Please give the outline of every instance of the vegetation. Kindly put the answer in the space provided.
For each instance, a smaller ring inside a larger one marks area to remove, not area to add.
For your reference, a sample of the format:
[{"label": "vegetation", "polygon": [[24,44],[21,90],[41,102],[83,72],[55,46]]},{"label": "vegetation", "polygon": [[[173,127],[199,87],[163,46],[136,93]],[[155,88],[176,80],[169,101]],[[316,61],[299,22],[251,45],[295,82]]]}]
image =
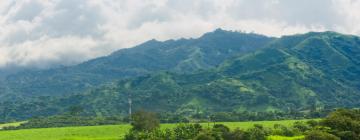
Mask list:
[{"label": "vegetation", "polygon": [[[169,129],[161,129],[158,127],[151,127],[151,129],[135,129],[140,126],[134,124],[141,124],[145,126],[151,125],[150,121],[155,119],[152,117],[145,117],[149,114],[141,112],[137,114],[135,118],[138,118],[142,115],[144,115],[141,120],[135,119],[133,125],[132,123],[133,128],[125,135],[125,140],[182,140],[186,139],[203,140],[265,140],[271,135],[278,134],[282,134],[286,136],[295,136],[295,133],[300,134],[283,125],[277,124],[274,125],[274,130],[267,128],[260,124],[255,124],[251,127],[245,130],[242,130],[238,128],[232,130],[227,126],[223,124],[214,124],[211,129],[210,127],[204,128],[199,124],[178,124],[175,128]],[[296,122],[298,127],[303,123],[300,122]],[[303,124],[306,128],[308,125]]]},{"label": "vegetation", "polygon": [[[338,109],[321,121],[297,122],[291,126],[280,124],[272,124],[271,128],[264,125],[252,125],[246,128],[232,128],[228,125],[199,125],[188,122],[200,123],[204,122],[273,120],[319,118],[324,117],[336,108],[354,108],[359,107],[360,91],[360,38],[331,32],[312,33],[276,38],[271,38],[259,35],[218,30],[196,39],[184,39],[161,42],[153,40],[131,49],[120,50],[107,57],[97,59],[75,66],[36,72],[25,72],[9,76],[1,81],[0,118],[1,122],[29,121],[18,126],[6,128],[11,129],[77,126],[82,125],[93,125],[116,124],[131,119],[133,127],[127,135],[129,139],[180,137],[196,139],[222,139],[238,137],[245,139],[264,139],[272,136],[287,137],[302,137],[306,139],[331,139],[358,140],[360,135],[359,110]],[[143,112],[127,118],[129,105],[127,99],[131,97],[133,110],[137,111],[143,109],[158,113],[156,114]],[[182,122],[184,124],[165,129],[158,127],[159,122],[174,123]],[[191,129],[193,133],[186,131]]]},{"label": "vegetation", "polygon": [[22,122],[17,122],[2,124],[0,124],[0,129],[3,129],[9,127],[17,127],[24,123],[27,123],[24,121]]},{"label": "vegetation", "polygon": [[[131,130],[131,125],[125,124],[121,124],[119,125],[113,125],[91,126],[68,127],[56,128],[50,128],[32,129],[12,130],[0,131],[0,138],[5,140],[9,139],[14,140],[80,140],[84,139],[89,140],[117,140],[120,138],[124,138],[125,134]],[[264,126],[264,128],[272,128],[274,124],[280,124],[289,127],[291,127],[294,122],[299,121],[308,121],[306,120],[283,120],[281,121],[264,121],[242,122],[218,122],[215,124],[223,124],[233,130],[237,128],[244,130],[253,127],[254,124],[260,124]],[[172,129],[180,125],[184,126],[186,124],[161,124],[160,126],[161,130]],[[205,129],[213,127],[214,123],[200,123],[201,127]]]},{"label": "vegetation", "polygon": [[118,124],[122,124],[123,122],[123,118],[117,117],[85,117],[81,116],[61,115],[56,115],[58,116],[44,117],[34,118],[29,120],[25,122],[18,123],[14,123],[14,125],[7,125],[2,127],[2,129],[9,130],[25,129],[36,128],[46,128],[57,127],[78,126],[90,126],[103,125]]},{"label": "vegetation", "polygon": [[5,81],[9,89],[8,92],[14,94],[32,96],[42,96],[67,95],[76,92],[80,92],[92,87],[115,80],[125,78],[138,76],[160,71],[172,71],[182,73],[187,72],[193,72],[200,70],[213,68],[227,59],[243,53],[251,52],[259,48],[263,47],[269,42],[273,40],[273,38],[261,35],[226,31],[219,29],[213,32],[208,33],[197,39],[188,39],[170,40],[162,42],[155,40],[151,40],[132,48],[119,50],[108,56],[95,59],[75,66],[65,67],[40,71],[27,71],[8,76]]},{"label": "vegetation", "polygon": [[[295,137],[303,139],[308,140],[356,140],[360,139],[359,130],[360,123],[359,120],[360,110],[355,109],[351,110],[340,109],[333,112],[324,119],[318,122],[314,121],[302,122],[296,122],[290,127],[276,124],[271,128],[266,128],[259,124],[254,124],[254,126],[245,130],[238,129],[231,130],[226,126],[222,124],[213,125],[212,128],[202,128],[202,126],[198,124],[185,124],[179,125],[172,129],[161,130],[156,128],[152,129],[137,131],[131,131],[125,136],[125,140],[143,140],[147,139],[162,140],[177,140],[184,139],[207,140],[265,140],[272,135],[278,136]],[[305,135],[304,139],[302,135]]]},{"label": "vegetation", "polygon": [[[26,120],[33,117],[50,116],[66,113],[71,106],[82,106],[84,116],[126,116],[128,107],[127,98],[130,94],[133,99],[133,110],[145,109],[162,114],[171,114],[159,119],[164,122],[207,121],[210,116],[219,121],[230,121],[296,119],[319,117],[324,117],[326,113],[337,107],[351,108],[360,106],[359,102],[360,70],[360,58],[356,55],[360,53],[360,42],[358,37],[329,32],[315,33],[310,33],[279,38],[271,38],[259,35],[218,30],[207,34],[198,39],[194,39],[159,42],[153,40],[134,48],[121,50],[109,56],[93,60],[76,66],[36,72],[26,72],[7,77],[5,84],[0,88],[5,90],[0,101],[0,121],[7,121]],[[244,114],[249,116],[240,116]]]},{"label": "vegetation", "polygon": [[[338,109],[321,120],[308,120],[298,121],[294,120],[290,121],[268,121],[248,122],[204,123],[162,124],[160,128],[157,124],[152,122],[157,120],[156,116],[149,112],[143,112],[135,113],[133,117],[133,121],[132,125],[112,125],[96,126],[74,127],[52,128],[34,129],[14,130],[0,131],[0,139],[25,140],[81,140],[85,139],[90,140],[113,140],[120,139],[131,140],[148,139],[161,140],[192,139],[201,140],[205,139],[207,140],[212,139],[216,140],[220,139],[227,140],[232,140],[236,139],[243,140],[261,140],[259,139],[277,140],[358,140],[360,137],[358,128],[359,122],[360,109]],[[140,128],[142,129],[135,129],[135,127]]]},{"label": "vegetation", "polygon": [[159,128],[160,124],[160,122],[157,118],[155,113],[143,111],[139,111],[135,113],[131,116],[131,124],[133,127],[132,126],[132,131],[142,131],[146,132],[155,130],[155,129]]}]

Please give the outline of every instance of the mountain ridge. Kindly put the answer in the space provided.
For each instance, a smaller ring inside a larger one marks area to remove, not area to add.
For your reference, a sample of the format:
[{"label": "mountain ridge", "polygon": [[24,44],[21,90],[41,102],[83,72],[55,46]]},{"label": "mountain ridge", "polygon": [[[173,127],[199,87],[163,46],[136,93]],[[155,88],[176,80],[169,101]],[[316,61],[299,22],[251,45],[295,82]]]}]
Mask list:
[{"label": "mountain ridge", "polygon": [[[64,92],[80,92],[84,89],[104,83],[119,78],[124,78],[138,76],[150,73],[156,71],[166,70],[181,72],[193,72],[198,70],[212,68],[221,63],[222,61],[239,53],[244,52],[252,51],[259,47],[263,47],[269,41],[273,39],[260,35],[225,31],[219,29],[211,33],[208,33],[197,39],[182,39],[171,41],[172,40],[161,42],[153,40],[139,45],[133,48],[123,49],[115,52],[108,56],[91,60],[75,66],[42,71],[28,72],[8,76],[6,80],[10,89],[16,89],[13,93],[28,94],[34,94],[45,95],[52,91],[55,94],[64,94]],[[222,38],[229,38],[232,36],[231,40],[226,41]],[[47,87],[53,87],[58,90],[47,89]],[[67,86],[69,90],[60,89]],[[219,43],[225,46],[219,47]],[[197,51],[194,55],[193,51]],[[229,49],[233,52],[228,52]]]}]

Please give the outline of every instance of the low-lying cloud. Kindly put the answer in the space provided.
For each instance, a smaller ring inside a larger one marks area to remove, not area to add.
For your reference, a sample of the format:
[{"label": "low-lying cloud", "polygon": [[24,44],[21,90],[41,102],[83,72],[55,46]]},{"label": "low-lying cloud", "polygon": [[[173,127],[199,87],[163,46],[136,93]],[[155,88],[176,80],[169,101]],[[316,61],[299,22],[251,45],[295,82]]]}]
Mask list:
[{"label": "low-lying cloud", "polygon": [[344,33],[360,35],[360,1],[348,0],[239,0],[123,0],[7,0],[0,2],[0,68],[13,67],[23,67],[46,68],[59,65],[70,65],[108,54],[118,49],[132,46],[153,38],[160,40],[185,37],[197,37],[216,28],[223,28],[229,30],[237,30],[260,33],[272,36],[277,36],[314,31],[331,30]]}]

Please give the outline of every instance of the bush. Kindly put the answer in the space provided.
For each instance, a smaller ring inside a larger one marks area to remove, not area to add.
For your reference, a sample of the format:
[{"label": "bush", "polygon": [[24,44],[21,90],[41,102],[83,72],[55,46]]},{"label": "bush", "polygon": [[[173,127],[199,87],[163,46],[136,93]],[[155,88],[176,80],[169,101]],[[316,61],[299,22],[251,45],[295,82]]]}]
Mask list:
[{"label": "bush", "polygon": [[194,139],[195,140],[222,140],[221,134],[213,129],[211,130],[204,130],[197,135]]},{"label": "bush", "polygon": [[305,137],[305,140],[340,140],[340,138],[328,133],[320,131],[313,131],[309,132]]},{"label": "bush", "polygon": [[298,130],[299,131],[303,133],[309,130],[310,130],[310,126],[304,122],[298,121],[297,121],[293,124],[293,128]]},{"label": "bush", "polygon": [[135,113],[131,116],[132,120],[131,125],[133,126],[132,129],[132,130],[137,131],[151,131],[156,129],[159,128],[160,122],[157,117],[155,113],[143,111],[139,111]]},{"label": "bush", "polygon": [[314,127],[320,124],[319,123],[319,122],[315,120],[310,120],[305,123],[311,127]]},{"label": "bush", "polygon": [[356,109],[348,110],[350,109],[339,109],[329,114],[325,119],[321,121],[321,125],[327,127],[331,128],[331,133],[339,137],[344,140],[359,140],[360,138],[360,110]]},{"label": "bush", "polygon": [[202,130],[202,128],[200,124],[179,124],[179,125],[175,127],[173,131],[174,131],[174,137],[177,139],[175,140],[191,139],[198,135]]},{"label": "bush", "polygon": [[291,130],[293,129],[287,127],[283,125],[277,124],[274,125],[274,130],[272,130],[272,134],[274,135],[289,136],[294,136],[295,134],[294,130]]},{"label": "bush", "polygon": [[194,140],[217,140],[209,134],[207,133],[200,133],[199,135],[194,138]]},{"label": "bush", "polygon": [[226,133],[225,132],[222,136],[224,140],[245,140],[246,136],[245,132],[239,129],[234,129],[236,130]]},{"label": "bush", "polygon": [[255,124],[253,128],[248,129],[246,132],[246,139],[251,140],[266,140],[266,136],[268,135],[267,132],[262,125],[256,124]]}]

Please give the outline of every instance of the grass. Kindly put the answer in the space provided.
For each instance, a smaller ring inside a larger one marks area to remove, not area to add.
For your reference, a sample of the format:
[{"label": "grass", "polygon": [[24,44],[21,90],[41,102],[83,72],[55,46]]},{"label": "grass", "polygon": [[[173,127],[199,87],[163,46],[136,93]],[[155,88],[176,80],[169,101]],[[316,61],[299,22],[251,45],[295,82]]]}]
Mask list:
[{"label": "grass", "polygon": [[25,121],[21,122],[17,122],[4,124],[0,124],[0,129],[5,128],[3,127],[16,126],[14,127],[21,125],[21,124],[27,122]]},{"label": "grass", "polygon": [[304,138],[304,136],[296,136],[292,137],[278,136],[270,136],[266,139],[269,140],[303,140]]},{"label": "grass", "polygon": [[[124,136],[125,134],[131,127],[130,125],[124,125],[112,125],[96,126],[74,127],[53,128],[31,129],[18,130],[4,131],[0,131],[0,140],[118,140]],[[261,124],[265,127],[273,127],[274,124],[281,124],[287,126],[291,126],[296,120],[285,120],[283,121],[264,121],[242,122],[217,122],[217,124],[223,124],[227,126],[232,129],[238,128],[242,129],[246,129],[251,127],[255,124]],[[293,137],[291,138],[287,137],[275,136],[271,136],[268,140],[296,140],[302,137]],[[172,128],[176,126],[176,124],[162,124],[161,127],[163,129],[168,128]],[[214,124],[212,123],[202,123],[203,128],[210,127]],[[1,126],[7,126],[11,124],[0,125]]]}]

